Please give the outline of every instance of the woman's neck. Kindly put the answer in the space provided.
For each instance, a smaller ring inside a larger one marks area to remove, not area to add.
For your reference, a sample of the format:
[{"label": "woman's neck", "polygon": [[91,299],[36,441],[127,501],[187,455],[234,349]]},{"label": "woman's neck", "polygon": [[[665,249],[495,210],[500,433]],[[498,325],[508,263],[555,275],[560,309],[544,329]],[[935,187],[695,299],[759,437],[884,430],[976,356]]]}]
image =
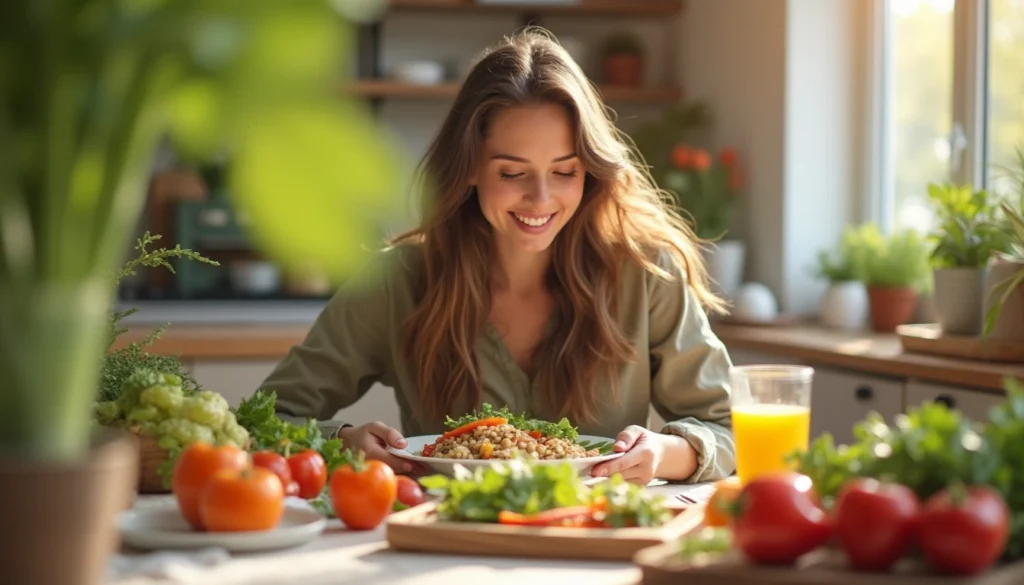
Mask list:
[{"label": "woman's neck", "polygon": [[551,262],[551,253],[550,249],[540,252],[532,253],[504,250],[499,245],[496,251],[497,269],[492,275],[491,288],[496,292],[508,293],[518,296],[528,296],[544,290],[546,286],[547,276]]}]

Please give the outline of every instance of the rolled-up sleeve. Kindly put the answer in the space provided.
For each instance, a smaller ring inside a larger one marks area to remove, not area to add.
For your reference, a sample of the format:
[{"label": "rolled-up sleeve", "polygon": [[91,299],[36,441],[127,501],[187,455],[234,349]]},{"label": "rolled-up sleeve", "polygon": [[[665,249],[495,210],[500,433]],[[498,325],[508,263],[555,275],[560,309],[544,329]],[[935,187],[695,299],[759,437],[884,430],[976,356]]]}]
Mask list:
[{"label": "rolled-up sleeve", "polygon": [[711,329],[707,316],[688,284],[684,275],[672,262],[662,258],[660,264],[675,276],[674,280],[668,281],[655,275],[649,275],[649,341],[652,377],[652,402],[656,411],[667,422],[660,432],[683,437],[696,451],[698,465],[696,471],[687,481],[698,482],[717,480],[731,475],[735,470],[735,448],[731,425],[729,374],[731,363],[727,350]]},{"label": "rolled-up sleeve", "polygon": [[379,255],[361,271],[357,278],[341,287],[330,300],[315,321],[303,342],[293,347],[261,385],[262,389],[275,391],[277,396],[276,409],[281,418],[295,422],[316,418],[325,436],[333,436],[346,423],[332,419],[338,411],[355,403],[381,378],[387,359],[387,343],[389,327],[387,263]]}]

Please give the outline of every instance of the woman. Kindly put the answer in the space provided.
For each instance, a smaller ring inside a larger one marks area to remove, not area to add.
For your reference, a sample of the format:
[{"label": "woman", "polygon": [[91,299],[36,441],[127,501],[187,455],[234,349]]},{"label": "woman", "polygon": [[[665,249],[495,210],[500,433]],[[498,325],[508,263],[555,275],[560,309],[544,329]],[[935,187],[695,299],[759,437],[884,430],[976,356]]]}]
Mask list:
[{"label": "woman", "polygon": [[[423,163],[431,187],[421,227],[394,240],[371,267],[381,278],[345,286],[328,304],[303,343],[293,349],[262,386],[276,391],[281,415],[327,419],[359,399],[376,381],[395,389],[404,431],[410,436],[442,432],[445,416],[459,417],[486,402],[554,421],[566,415],[583,433],[617,437],[614,448],[627,454],[594,468],[595,476],[621,472],[627,480],[646,483],[653,478],[707,482],[734,472],[734,448],[730,427],[727,351],[709,329],[705,310],[724,306],[709,290],[695,237],[665,202],[616,129],[584,74],[561,47],[544,34],[531,31],[512,37],[486,53],[469,74]],[[399,472],[422,472],[385,451],[386,446],[405,447],[402,433],[379,422],[352,426],[329,420],[323,427],[339,434],[347,446],[387,462]],[[651,403],[669,423],[657,433],[644,429]]]}]

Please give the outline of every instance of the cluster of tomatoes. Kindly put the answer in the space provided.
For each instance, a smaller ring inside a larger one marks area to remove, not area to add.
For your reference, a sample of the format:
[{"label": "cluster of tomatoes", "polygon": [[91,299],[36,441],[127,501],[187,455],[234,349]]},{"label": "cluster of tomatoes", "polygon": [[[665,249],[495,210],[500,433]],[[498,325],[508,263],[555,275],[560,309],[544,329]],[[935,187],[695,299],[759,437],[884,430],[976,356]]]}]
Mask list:
[{"label": "cluster of tomatoes", "polygon": [[218,532],[261,531],[275,528],[283,514],[287,495],[307,499],[317,498],[326,488],[334,513],[351,530],[368,530],[379,526],[396,505],[412,506],[423,502],[424,496],[421,487],[411,478],[396,475],[390,467],[380,461],[364,461],[362,457],[357,457],[329,473],[324,457],[315,450],[305,450],[287,457],[272,451],[249,453],[231,445],[216,446],[198,441],[185,448],[176,461],[171,488],[183,517],[195,530]]},{"label": "cluster of tomatoes", "polygon": [[731,527],[734,545],[752,562],[771,565],[790,565],[812,551],[834,544],[843,551],[851,568],[863,571],[887,571],[909,554],[918,553],[934,568],[946,574],[969,575],[980,573],[992,566],[1003,554],[1009,534],[1009,510],[1001,495],[989,486],[951,486],[922,501],[907,486],[868,478],[851,479],[840,488],[831,511],[825,512],[809,477],[796,473],[783,473],[752,480],[742,487],[736,482],[722,483],[707,506],[705,524]]}]

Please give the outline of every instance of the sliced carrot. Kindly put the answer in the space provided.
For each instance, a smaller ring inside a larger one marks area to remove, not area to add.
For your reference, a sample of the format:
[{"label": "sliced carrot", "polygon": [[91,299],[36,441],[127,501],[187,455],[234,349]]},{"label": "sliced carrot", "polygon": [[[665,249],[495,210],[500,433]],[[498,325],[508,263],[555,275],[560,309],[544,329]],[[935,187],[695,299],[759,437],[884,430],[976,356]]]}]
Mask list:
[{"label": "sliced carrot", "polygon": [[529,436],[535,439],[539,440],[543,436],[541,432],[537,430],[536,430],[528,432]]},{"label": "sliced carrot", "polygon": [[430,457],[433,453],[436,447],[436,444],[427,444],[422,450],[422,457]]},{"label": "sliced carrot", "polygon": [[530,515],[526,515],[509,511],[500,511],[497,519],[500,524],[524,526],[544,527],[549,526],[585,526],[593,520],[593,509],[589,506],[573,506],[569,507],[558,508]]},{"label": "sliced carrot", "polygon": [[507,423],[507,419],[500,417],[490,417],[473,421],[444,433],[443,438],[445,439],[459,436],[471,432],[476,428],[501,425]]}]

